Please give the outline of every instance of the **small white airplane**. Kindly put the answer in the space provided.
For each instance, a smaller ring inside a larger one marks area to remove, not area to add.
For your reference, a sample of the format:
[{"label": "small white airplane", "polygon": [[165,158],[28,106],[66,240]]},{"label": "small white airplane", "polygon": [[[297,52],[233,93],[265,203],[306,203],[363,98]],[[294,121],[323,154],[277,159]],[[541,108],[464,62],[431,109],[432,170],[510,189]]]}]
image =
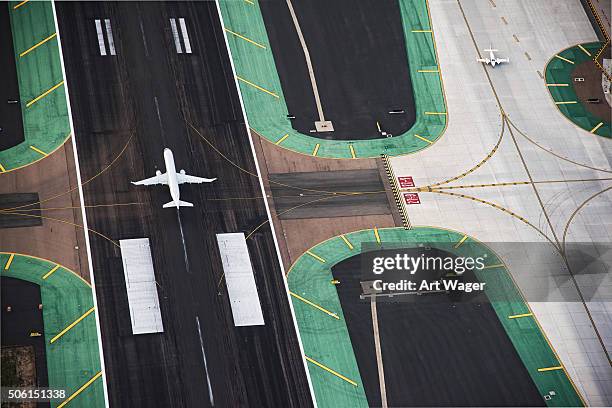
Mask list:
[{"label": "small white airplane", "polygon": [[503,63],[509,63],[509,58],[497,58],[494,56],[494,52],[498,52],[498,50],[496,49],[488,48],[490,49],[486,49],[482,50],[485,52],[489,52],[489,58],[479,58],[478,57],[477,62],[483,62],[487,64],[489,64],[493,67],[494,67]]},{"label": "small white airplane", "polygon": [[152,185],[161,184],[170,186],[169,187],[172,199],[173,200],[163,205],[164,208],[176,207],[177,209],[180,207],[193,207],[192,203],[186,202],[180,200],[180,194],[179,185],[185,183],[209,183],[215,181],[216,178],[210,179],[187,175],[184,169],[177,173],[175,166],[173,154],[169,148],[164,148],[164,160],[166,169],[166,173],[163,173],[159,170],[156,171],[156,176],[139,181],[130,182],[135,185]]}]

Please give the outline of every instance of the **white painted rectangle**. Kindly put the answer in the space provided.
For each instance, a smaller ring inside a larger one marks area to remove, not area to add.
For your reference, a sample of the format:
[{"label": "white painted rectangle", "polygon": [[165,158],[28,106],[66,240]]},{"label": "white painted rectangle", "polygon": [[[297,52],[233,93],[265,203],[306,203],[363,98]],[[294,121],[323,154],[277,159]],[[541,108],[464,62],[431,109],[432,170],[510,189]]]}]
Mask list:
[{"label": "white painted rectangle", "polygon": [[111,55],[116,55],[116,54],[112,32],[111,26],[110,19],[105,19],[105,25],[108,42],[109,46],[109,50]]},{"label": "white painted rectangle", "polygon": [[179,18],[179,23],[184,42],[185,50],[185,52],[191,54],[192,52],[190,41],[187,30],[184,18]]},{"label": "white painted rectangle", "polygon": [[150,247],[148,238],[120,240],[120,245],[131,320],[133,334],[159,333],[164,331],[157,290]]},{"label": "white painted rectangle", "polygon": [[176,23],[176,21],[174,18],[170,18],[170,22],[172,34],[174,39],[176,49],[179,54],[183,53],[181,43],[180,45],[180,40],[178,31]]},{"label": "white painted rectangle", "polygon": [[216,235],[223,265],[224,275],[229,295],[233,318],[235,326],[242,326],[265,325],[252,267],[244,233],[225,233]]},{"label": "white painted rectangle", "polygon": [[98,19],[96,19],[95,22],[96,29],[99,46],[100,55],[104,56],[107,55],[106,47],[104,41],[104,36],[101,21]]}]

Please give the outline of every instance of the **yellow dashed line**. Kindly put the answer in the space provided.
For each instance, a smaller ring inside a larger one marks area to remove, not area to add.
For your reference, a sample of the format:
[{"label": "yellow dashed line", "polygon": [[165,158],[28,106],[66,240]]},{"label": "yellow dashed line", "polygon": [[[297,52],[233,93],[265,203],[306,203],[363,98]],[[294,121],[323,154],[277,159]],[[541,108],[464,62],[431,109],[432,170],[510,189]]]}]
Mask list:
[{"label": "yellow dashed line", "polygon": [[421,73],[439,73],[439,70],[435,69],[437,70],[419,70],[416,72]]},{"label": "yellow dashed line", "polygon": [[569,84],[565,84],[561,83],[557,84],[552,83],[550,84],[546,84],[547,87],[565,87],[569,86]]},{"label": "yellow dashed line", "polygon": [[578,102],[576,101],[558,101],[560,102],[556,102],[554,103],[558,105],[569,104],[575,104]]},{"label": "yellow dashed line", "polygon": [[373,229],[377,243],[380,244],[381,242],[381,241],[378,229],[376,228]]},{"label": "yellow dashed line", "polygon": [[263,45],[246,37],[231,30],[227,28],[224,28],[225,31],[233,35],[250,43],[254,45],[263,49],[266,49],[266,46]]},{"label": "yellow dashed line", "polygon": [[305,252],[322,263],[323,263],[327,262],[321,257],[313,253],[309,250]]},{"label": "yellow dashed line", "polygon": [[42,277],[43,280],[45,280],[59,269],[59,267],[61,266],[57,265],[53,268]]},{"label": "yellow dashed line", "polygon": [[60,338],[89,315],[95,310],[95,306],[90,309],[68,326],[50,340],[50,344],[54,343],[56,341]]},{"label": "yellow dashed line", "polygon": [[424,112],[425,115],[445,115],[448,113],[446,112]]},{"label": "yellow dashed line", "polygon": [[20,54],[20,58],[24,56],[33,50],[47,42],[57,36],[57,33],[53,33],[53,34],[49,36],[33,46],[28,49]]},{"label": "yellow dashed line", "polygon": [[415,33],[432,33],[432,30],[413,30],[410,32]]},{"label": "yellow dashed line", "polygon": [[245,2],[251,5],[254,5],[255,3],[253,1],[249,0],[244,0]]},{"label": "yellow dashed line", "polygon": [[334,318],[339,320],[340,319],[338,315],[314,303],[290,291],[290,295],[303,302],[321,311]]},{"label": "yellow dashed line", "polygon": [[482,269],[484,270],[485,269],[490,269],[502,267],[506,266],[503,264],[495,264],[493,265],[484,266]]},{"label": "yellow dashed line", "polygon": [[6,170],[2,165],[0,162],[0,173],[2,173],[6,172]]},{"label": "yellow dashed line", "polygon": [[317,156],[318,151],[320,147],[320,145],[321,144],[317,143],[314,148],[312,154],[312,156]]},{"label": "yellow dashed line", "polygon": [[593,55],[581,45],[579,43],[578,47],[586,54],[590,57]]},{"label": "yellow dashed line", "polygon": [[29,0],[26,0],[22,1],[22,2],[18,4],[13,7],[14,10],[19,8],[25,4],[29,2]]},{"label": "yellow dashed line", "polygon": [[63,79],[62,81],[34,99],[26,104],[26,107],[29,107],[52,92],[64,84],[64,83]]},{"label": "yellow dashed line", "polygon": [[337,372],[326,366],[311,358],[307,356],[305,356],[306,360],[334,375],[343,380],[356,387],[358,386],[356,382]]},{"label": "yellow dashed line", "polygon": [[30,149],[31,149],[40,154],[46,157],[47,156],[49,155],[43,151],[32,145],[30,145]]},{"label": "yellow dashed line", "polygon": [[574,64],[574,62],[557,54],[556,56],[555,54],[555,57],[560,59],[571,64]]},{"label": "yellow dashed line", "polygon": [[561,366],[553,366],[555,367],[538,368],[537,371],[540,372],[553,371],[557,370],[561,370],[564,368]]},{"label": "yellow dashed line", "polygon": [[454,245],[454,247],[455,249],[462,245],[467,239],[469,237],[466,235],[464,235],[458,243]]},{"label": "yellow dashed line", "polygon": [[15,255],[16,254],[12,253],[9,258],[4,268],[4,270],[8,270],[10,266],[13,261]]},{"label": "yellow dashed line", "polygon": [[277,94],[259,86],[245,79],[238,76],[236,76],[237,79],[255,88],[272,96],[276,98],[280,98]]},{"label": "yellow dashed line", "polygon": [[601,122],[597,125],[592,129],[591,129],[590,133],[595,133],[603,124],[603,122]]},{"label": "yellow dashed line", "polygon": [[355,159],[356,157],[355,149],[354,148],[352,144],[349,144],[349,149],[351,153],[352,158]]},{"label": "yellow dashed line", "polygon": [[342,234],[340,236],[345,243],[348,247],[351,250],[355,249],[354,248],[350,241]]},{"label": "yellow dashed line", "polygon": [[417,138],[422,140],[430,144],[434,144],[433,143],[432,141],[417,134],[413,135]]},{"label": "yellow dashed line", "polygon": [[83,391],[88,387],[97,379],[102,376],[102,372],[100,371],[84,384],[76,391],[69,397],[56,407],[58,408],[62,408],[68,404],[69,402],[75,398]]},{"label": "yellow dashed line", "polygon": [[524,313],[526,314],[521,314],[508,316],[509,319],[513,319],[526,317],[533,316],[533,314],[531,313]]},{"label": "yellow dashed line", "polygon": [[275,144],[278,145],[288,138],[289,137],[288,133],[286,134],[279,139]]}]

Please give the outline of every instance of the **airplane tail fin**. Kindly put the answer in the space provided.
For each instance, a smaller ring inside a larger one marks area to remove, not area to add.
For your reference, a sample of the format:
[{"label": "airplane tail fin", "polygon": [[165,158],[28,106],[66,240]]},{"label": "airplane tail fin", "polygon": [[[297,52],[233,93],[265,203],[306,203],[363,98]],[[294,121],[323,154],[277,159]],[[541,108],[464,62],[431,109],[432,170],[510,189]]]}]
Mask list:
[{"label": "airplane tail fin", "polygon": [[179,200],[177,201],[171,201],[163,205],[163,208],[180,207],[193,207],[193,204],[191,203]]}]

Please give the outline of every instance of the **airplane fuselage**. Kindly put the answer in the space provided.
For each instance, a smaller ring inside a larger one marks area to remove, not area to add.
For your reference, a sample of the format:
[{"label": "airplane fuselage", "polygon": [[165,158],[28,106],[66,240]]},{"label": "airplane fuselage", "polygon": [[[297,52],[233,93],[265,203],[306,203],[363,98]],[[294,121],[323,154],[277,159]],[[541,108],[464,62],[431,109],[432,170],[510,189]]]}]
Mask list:
[{"label": "airplane fuselage", "polygon": [[164,148],[164,159],[168,181],[168,185],[170,190],[170,194],[173,200],[178,203],[180,200],[180,193],[175,165],[173,154],[169,148]]}]

